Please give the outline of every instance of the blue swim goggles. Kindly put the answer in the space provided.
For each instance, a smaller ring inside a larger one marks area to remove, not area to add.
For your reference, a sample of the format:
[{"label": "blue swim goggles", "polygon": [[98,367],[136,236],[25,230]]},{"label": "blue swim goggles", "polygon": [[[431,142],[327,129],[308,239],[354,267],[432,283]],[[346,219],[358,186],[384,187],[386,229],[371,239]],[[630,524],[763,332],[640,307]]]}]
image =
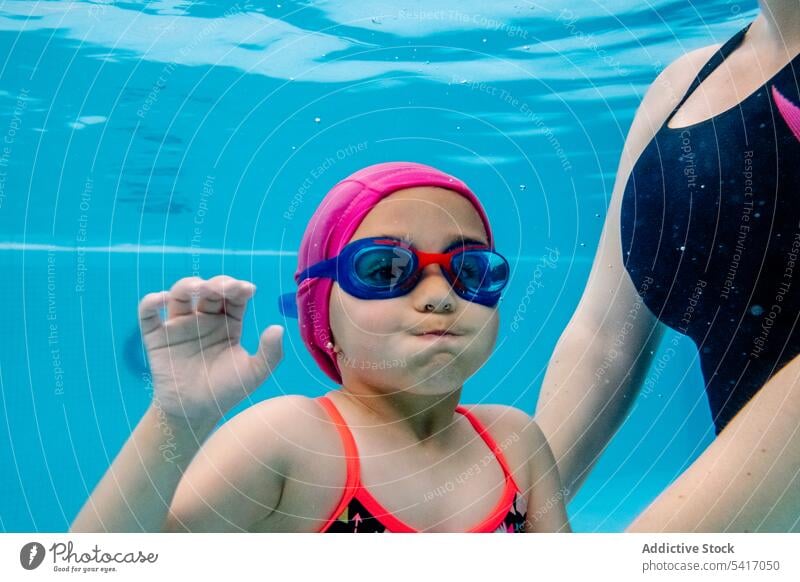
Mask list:
[{"label": "blue swim goggles", "polygon": [[[490,307],[497,306],[502,290],[508,282],[510,272],[509,263],[503,256],[484,245],[467,245],[456,243],[442,253],[428,253],[417,250],[405,241],[390,237],[373,237],[358,240],[346,245],[338,256],[316,263],[302,272],[297,283],[309,278],[325,277],[336,281],[344,291],[353,296],[365,300],[395,298],[409,293],[419,282],[422,269],[431,264],[439,264],[446,278],[458,295],[464,299]],[[297,318],[296,293],[287,293],[279,297],[279,309],[283,315]]]}]

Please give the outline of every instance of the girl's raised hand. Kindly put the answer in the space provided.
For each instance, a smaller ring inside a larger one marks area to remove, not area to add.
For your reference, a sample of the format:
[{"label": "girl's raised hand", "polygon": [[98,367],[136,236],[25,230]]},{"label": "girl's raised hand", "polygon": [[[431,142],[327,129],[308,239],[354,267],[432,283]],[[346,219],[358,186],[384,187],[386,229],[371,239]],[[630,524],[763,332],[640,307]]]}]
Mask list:
[{"label": "girl's raised hand", "polygon": [[[222,275],[207,280],[196,277],[182,278],[170,290],[146,295],[139,304],[139,322],[153,378],[154,398],[165,413],[178,417],[193,420],[217,419],[250,394],[271,374],[282,358],[283,326],[271,325],[262,332],[257,353],[251,356],[240,344],[243,317],[248,302],[255,292],[255,286],[249,282]],[[160,310],[167,307],[167,319],[162,319]]]}]

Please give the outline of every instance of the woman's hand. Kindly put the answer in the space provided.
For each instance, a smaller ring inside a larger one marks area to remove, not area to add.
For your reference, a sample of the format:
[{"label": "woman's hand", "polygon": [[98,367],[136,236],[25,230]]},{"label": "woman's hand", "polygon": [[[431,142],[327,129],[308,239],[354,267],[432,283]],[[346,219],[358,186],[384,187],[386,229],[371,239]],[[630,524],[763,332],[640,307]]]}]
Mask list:
[{"label": "woman's hand", "polygon": [[[251,356],[240,344],[243,316],[248,302],[255,292],[253,283],[222,275],[209,280],[193,277],[179,279],[170,290],[146,295],[139,304],[139,322],[153,378],[154,401],[166,414],[195,421],[217,419],[250,394],[270,375],[282,358],[283,327],[277,325],[269,326],[261,335],[257,353]],[[160,309],[167,306],[167,317],[162,321]]]}]

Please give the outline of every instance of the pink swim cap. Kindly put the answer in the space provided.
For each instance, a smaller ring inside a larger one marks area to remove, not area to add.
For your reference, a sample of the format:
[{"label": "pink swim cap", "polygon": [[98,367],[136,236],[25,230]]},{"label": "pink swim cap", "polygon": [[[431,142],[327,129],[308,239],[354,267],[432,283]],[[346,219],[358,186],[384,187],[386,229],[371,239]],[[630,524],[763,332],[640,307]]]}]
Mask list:
[{"label": "pink swim cap", "polygon": [[[321,261],[337,256],[350,239],[368,213],[385,197],[396,191],[407,188],[429,186],[445,188],[461,194],[471,202],[481,217],[491,248],[494,243],[488,218],[480,202],[466,184],[454,177],[427,165],[410,162],[391,162],[372,165],[358,171],[336,184],[323,199],[310,220],[303,237],[298,255],[298,267],[295,273],[295,282],[299,282],[300,274],[309,267]],[[323,371],[339,385],[342,380],[335,354],[325,345],[333,340],[329,320],[329,303],[333,280],[326,278],[310,278],[299,283],[296,299],[301,336],[308,349]]]}]

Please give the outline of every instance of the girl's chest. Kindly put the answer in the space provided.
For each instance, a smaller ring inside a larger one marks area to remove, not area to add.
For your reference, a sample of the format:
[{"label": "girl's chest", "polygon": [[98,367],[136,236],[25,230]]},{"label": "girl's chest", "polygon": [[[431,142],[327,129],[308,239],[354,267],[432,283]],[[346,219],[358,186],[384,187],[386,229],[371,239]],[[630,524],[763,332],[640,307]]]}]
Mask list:
[{"label": "girl's chest", "polygon": [[318,531],[342,502],[348,486],[362,485],[366,496],[379,505],[369,513],[390,514],[414,529],[432,531],[466,531],[480,523],[494,512],[508,510],[500,507],[504,499],[520,507],[525,503],[529,482],[526,466],[527,457],[520,434],[495,423],[492,432],[522,494],[513,500],[508,496],[511,486],[497,457],[480,436],[467,427],[456,445],[445,451],[433,451],[395,445],[378,439],[366,440],[353,431],[358,447],[357,475],[348,474],[346,459],[339,454],[307,453],[297,460],[288,476],[279,508],[271,524],[265,524],[265,531]]}]

